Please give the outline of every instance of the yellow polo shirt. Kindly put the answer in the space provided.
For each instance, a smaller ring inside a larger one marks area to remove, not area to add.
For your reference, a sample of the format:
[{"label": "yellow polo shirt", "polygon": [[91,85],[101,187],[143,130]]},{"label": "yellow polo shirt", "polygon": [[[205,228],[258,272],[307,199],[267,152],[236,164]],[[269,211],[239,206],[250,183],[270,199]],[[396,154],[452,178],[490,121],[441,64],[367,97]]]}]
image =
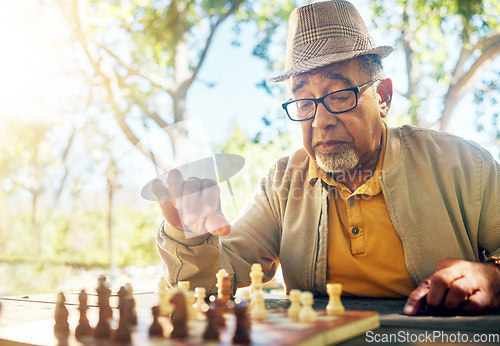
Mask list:
[{"label": "yellow polo shirt", "polygon": [[381,189],[379,178],[382,173],[382,164],[385,153],[386,137],[386,131],[384,127],[381,152],[376,170],[371,178],[353,193],[344,185],[334,180],[331,176],[318,169],[315,162],[311,159],[311,166],[309,172],[309,180],[310,184],[320,178],[330,186],[329,198],[328,271],[328,282],[341,283],[343,288],[343,295],[350,296],[391,297],[407,297],[415,287],[409,276],[405,263],[403,249],[401,242],[393,227]]}]

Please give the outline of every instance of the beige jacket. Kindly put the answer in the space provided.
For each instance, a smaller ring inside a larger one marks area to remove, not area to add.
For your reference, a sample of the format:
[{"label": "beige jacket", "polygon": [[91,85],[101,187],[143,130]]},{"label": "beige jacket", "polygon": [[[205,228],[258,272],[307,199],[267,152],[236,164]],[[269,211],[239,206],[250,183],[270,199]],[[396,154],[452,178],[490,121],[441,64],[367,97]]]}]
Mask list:
[{"label": "beige jacket", "polygon": [[[441,259],[456,258],[483,262],[488,256],[500,255],[500,166],[488,152],[475,143],[449,134],[410,126],[388,129],[387,143],[381,186],[394,227],[402,242],[408,272],[415,284],[431,273]],[[259,190],[232,227],[230,235],[222,238],[211,236],[186,239],[183,232],[162,223],[157,235],[157,246],[164,268],[164,274],[170,285],[180,280],[190,280],[192,286],[205,286],[209,292],[215,292],[215,274],[222,266],[234,277],[234,289],[250,284],[249,271],[252,263],[261,263],[265,274],[265,279],[272,279],[280,262],[287,290],[295,288],[312,292],[317,295],[326,295],[328,222],[328,193],[321,182],[317,182],[311,187],[308,182],[309,157],[304,150],[299,150],[289,157],[280,159],[262,181]]]}]

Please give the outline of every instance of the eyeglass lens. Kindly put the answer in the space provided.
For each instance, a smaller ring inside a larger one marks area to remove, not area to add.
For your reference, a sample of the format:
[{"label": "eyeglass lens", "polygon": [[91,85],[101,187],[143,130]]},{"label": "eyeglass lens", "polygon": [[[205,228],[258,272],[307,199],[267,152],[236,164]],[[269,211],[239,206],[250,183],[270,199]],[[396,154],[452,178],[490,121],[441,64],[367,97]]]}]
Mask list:
[{"label": "eyeglass lens", "polygon": [[323,101],[319,100],[316,101],[304,99],[293,101],[287,105],[287,112],[290,117],[295,120],[301,120],[313,117],[315,115],[318,102],[319,103],[323,103],[329,112],[340,113],[345,112],[355,107],[356,103],[356,93],[352,90],[342,90],[344,91],[335,92],[325,97]]}]

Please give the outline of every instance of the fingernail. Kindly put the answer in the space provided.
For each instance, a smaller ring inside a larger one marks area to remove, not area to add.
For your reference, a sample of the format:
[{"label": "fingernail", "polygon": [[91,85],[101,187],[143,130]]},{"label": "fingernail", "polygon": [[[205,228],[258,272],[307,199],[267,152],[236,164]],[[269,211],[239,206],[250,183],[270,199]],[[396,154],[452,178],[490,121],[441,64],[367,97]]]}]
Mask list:
[{"label": "fingernail", "polygon": [[407,303],[404,307],[404,313],[408,315],[414,315],[415,313],[416,307],[413,305]]}]

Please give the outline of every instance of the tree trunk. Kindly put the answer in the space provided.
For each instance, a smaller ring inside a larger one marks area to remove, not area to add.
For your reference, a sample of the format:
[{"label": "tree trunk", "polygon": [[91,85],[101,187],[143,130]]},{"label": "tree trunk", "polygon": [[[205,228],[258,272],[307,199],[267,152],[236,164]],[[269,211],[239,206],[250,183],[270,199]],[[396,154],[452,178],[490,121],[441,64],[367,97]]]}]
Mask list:
[{"label": "tree trunk", "polygon": [[41,232],[40,234],[41,229],[38,227],[37,222],[37,209],[38,195],[37,191],[31,191],[32,195],[32,200],[31,221],[31,227],[33,231],[33,235],[35,239],[35,243],[37,247],[38,254],[41,255],[42,253],[42,245]]},{"label": "tree trunk", "polygon": [[110,166],[107,173],[107,189],[108,193],[107,218],[108,244],[109,262],[109,266],[111,281],[115,278],[115,276],[117,269],[115,256],[114,249],[113,220],[113,203],[114,191],[116,186],[115,183],[116,177]]}]

